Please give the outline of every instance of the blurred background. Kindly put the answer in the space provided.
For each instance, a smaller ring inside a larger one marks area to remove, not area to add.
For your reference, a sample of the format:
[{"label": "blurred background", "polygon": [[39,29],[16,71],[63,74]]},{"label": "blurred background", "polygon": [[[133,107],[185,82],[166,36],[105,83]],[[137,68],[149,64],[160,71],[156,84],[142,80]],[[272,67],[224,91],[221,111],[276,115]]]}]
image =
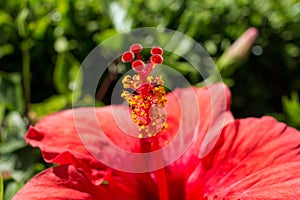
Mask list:
[{"label": "blurred background", "polygon": [[[224,82],[229,86],[232,92],[232,110],[236,118],[270,115],[300,130],[300,106],[299,102],[300,80],[300,0],[231,0],[154,0],[150,1],[134,0],[105,1],[101,0],[0,0],[0,169],[1,173],[0,188],[0,200],[4,190],[4,199],[11,199],[14,194],[29,178],[49,166],[42,159],[39,150],[29,147],[24,140],[24,136],[29,125],[33,124],[43,116],[72,106],[72,92],[77,91],[80,84],[76,79],[76,75],[83,60],[94,47],[109,37],[122,32],[141,27],[158,27],[167,28],[179,31],[191,37],[201,44],[215,61],[220,69]],[[256,27],[259,33],[255,41],[249,47],[248,55],[243,54],[234,58],[230,57],[228,50],[233,43],[250,27]],[[194,85],[199,82],[193,72],[182,66],[182,72]],[[102,97],[98,99],[99,105],[104,105],[109,103]],[[90,98],[84,98],[79,104],[89,104]],[[178,68],[185,63],[177,62]]]}]

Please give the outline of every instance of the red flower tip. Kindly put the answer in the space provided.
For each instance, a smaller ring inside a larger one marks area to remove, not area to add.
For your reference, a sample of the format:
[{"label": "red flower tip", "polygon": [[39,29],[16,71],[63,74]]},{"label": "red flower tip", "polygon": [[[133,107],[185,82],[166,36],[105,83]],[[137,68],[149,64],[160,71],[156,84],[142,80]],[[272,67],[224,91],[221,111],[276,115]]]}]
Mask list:
[{"label": "red flower tip", "polygon": [[142,50],[142,45],[138,43],[137,43],[130,45],[129,51],[124,52],[122,56],[122,62],[128,62],[132,63],[132,67],[134,71],[138,72],[140,79],[144,84],[148,83],[147,78],[153,69],[155,68],[156,64],[161,64],[163,61],[163,56],[162,58],[163,50],[161,47],[157,46],[152,48],[150,52],[152,56],[151,55],[150,60],[148,66],[146,67],[145,63],[144,63],[140,53]]},{"label": "red flower tip", "polygon": [[153,55],[157,54],[162,55],[163,53],[163,49],[162,48],[157,46],[158,47],[153,47],[151,50],[151,54]]},{"label": "red flower tip", "polygon": [[138,43],[134,43],[136,44],[132,44],[130,47],[130,51],[134,53],[138,53],[142,51],[142,45]]},{"label": "red flower tip", "polygon": [[139,60],[137,60],[132,63],[132,67],[134,71],[139,72],[143,71],[145,69],[145,65],[143,61]]},{"label": "red flower tip", "polygon": [[163,61],[163,57],[161,55],[157,54],[156,54],[152,56],[151,57],[150,59],[151,63],[156,64],[161,64]]},{"label": "red flower tip", "polygon": [[126,62],[132,62],[134,58],[134,53],[130,52],[131,51],[127,51],[123,53],[122,58],[122,62],[128,63]]}]

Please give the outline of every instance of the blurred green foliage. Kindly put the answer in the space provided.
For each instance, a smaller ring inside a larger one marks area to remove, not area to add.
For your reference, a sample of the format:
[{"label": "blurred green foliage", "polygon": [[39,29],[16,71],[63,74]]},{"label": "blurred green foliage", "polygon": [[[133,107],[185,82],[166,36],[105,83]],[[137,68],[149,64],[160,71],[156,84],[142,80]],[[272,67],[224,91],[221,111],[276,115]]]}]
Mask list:
[{"label": "blurred green foliage", "polygon": [[[296,0],[287,0],[283,1],[273,0],[236,0],[232,1],[222,0],[154,0],[150,1],[134,0],[107,1],[101,0],[67,0],[63,1],[53,0],[0,0],[0,144],[0,167],[5,187],[4,199],[10,199],[17,190],[32,176],[46,167],[41,158],[39,151],[28,147],[23,138],[29,124],[34,123],[43,116],[70,107],[72,102],[72,94],[76,93],[75,97],[80,97],[80,86],[82,79],[76,77],[81,63],[87,55],[95,46],[109,37],[120,32],[140,27],[164,27],[182,32],[186,34],[202,44],[209,54],[217,61],[225,51],[247,28],[254,26],[260,31],[259,36],[251,50],[249,57],[243,65],[235,63],[221,71],[225,82],[231,86],[233,103],[232,109],[236,117],[259,116],[266,114],[271,114],[292,126],[300,129],[300,106],[299,102],[300,74],[300,2]],[[193,71],[183,63],[176,62],[177,68],[187,75],[191,82],[195,82]],[[81,104],[86,104],[91,100],[87,96]]]},{"label": "blurred green foliage", "polygon": [[287,123],[288,124],[298,129],[300,129],[300,103],[298,93],[294,92],[292,92],[291,97],[290,99],[288,96],[283,96],[282,99],[283,113],[273,113],[273,116],[277,118],[277,119]]}]

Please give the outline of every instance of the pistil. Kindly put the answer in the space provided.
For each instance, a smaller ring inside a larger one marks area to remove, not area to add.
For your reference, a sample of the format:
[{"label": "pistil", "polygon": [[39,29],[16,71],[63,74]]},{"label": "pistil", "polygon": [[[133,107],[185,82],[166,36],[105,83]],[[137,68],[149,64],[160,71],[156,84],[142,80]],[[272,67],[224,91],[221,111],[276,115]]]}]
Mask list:
[{"label": "pistil", "polygon": [[130,51],[123,52],[122,61],[125,62],[130,63],[132,68],[138,74],[131,77],[132,76],[126,75],[122,81],[124,89],[131,89],[136,92],[132,94],[125,90],[121,96],[128,102],[133,122],[137,124],[140,132],[138,136],[140,138],[148,138],[154,136],[159,133],[167,129],[166,117],[164,113],[164,107],[166,103],[166,93],[165,89],[163,85],[164,83],[161,76],[149,76],[152,71],[155,67],[163,62],[163,56],[162,58],[163,50],[159,47],[154,47],[150,50],[152,55],[149,60],[149,64],[145,64],[143,60],[141,55],[142,47],[140,44],[134,44],[130,47]]},{"label": "pistil", "polygon": [[[160,135],[167,130],[168,126],[166,122],[166,117],[164,111],[165,104],[167,103],[166,97],[166,92],[164,87],[164,83],[161,76],[149,76],[155,67],[163,62],[163,56],[162,58],[163,50],[159,47],[153,47],[151,50],[151,56],[147,65],[143,60],[141,55],[142,47],[140,44],[133,44],[130,48],[130,50],[123,53],[122,57],[122,61],[126,63],[130,63],[132,68],[138,74],[131,77],[128,75],[124,77],[122,81],[124,89],[132,89],[135,93],[129,93],[128,91],[124,90],[121,96],[126,100],[129,105],[129,108],[131,112],[131,117],[133,121],[139,127],[139,135],[136,137],[141,138],[141,150],[148,152],[155,151],[161,148],[159,145],[159,139]],[[156,176],[160,200],[168,200],[168,188],[165,169],[163,168],[154,172]],[[159,163],[163,162],[163,156],[153,158]]]}]

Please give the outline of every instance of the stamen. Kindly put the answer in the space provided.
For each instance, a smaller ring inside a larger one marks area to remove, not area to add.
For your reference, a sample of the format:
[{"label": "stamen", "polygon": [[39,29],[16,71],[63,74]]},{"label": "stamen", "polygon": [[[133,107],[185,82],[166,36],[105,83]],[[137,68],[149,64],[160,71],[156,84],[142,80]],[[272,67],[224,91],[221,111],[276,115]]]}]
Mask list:
[{"label": "stamen", "polygon": [[[145,64],[141,58],[140,54],[143,49],[141,45],[136,43],[136,44],[131,45],[130,50],[123,53],[122,58],[122,62],[130,62],[133,70],[139,74],[132,76],[132,77],[128,75],[124,77],[122,81],[124,89],[132,88],[135,92],[131,94],[127,91],[123,91],[121,97],[125,99],[128,102],[131,113],[131,117],[134,123],[136,123],[140,132],[138,135],[139,138],[145,138],[152,137],[161,132],[167,130],[168,126],[166,122],[166,117],[164,112],[164,108],[167,101],[166,98],[166,93],[165,89],[163,85],[164,83],[161,76],[154,77],[149,75],[154,68],[159,64],[163,63],[163,56],[162,58],[163,50],[159,47],[154,47],[150,50],[152,55],[150,59],[148,64]],[[135,53],[137,57],[135,61]]]}]

